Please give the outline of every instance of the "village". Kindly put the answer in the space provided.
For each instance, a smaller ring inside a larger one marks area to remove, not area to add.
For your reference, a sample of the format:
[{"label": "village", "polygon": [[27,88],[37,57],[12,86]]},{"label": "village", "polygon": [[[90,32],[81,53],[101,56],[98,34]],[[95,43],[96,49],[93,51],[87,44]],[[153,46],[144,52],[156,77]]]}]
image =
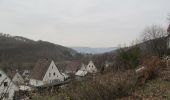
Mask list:
[{"label": "village", "polygon": [[[67,65],[65,71],[63,71],[59,70],[55,63],[52,59],[46,58],[41,58],[43,59],[39,59],[32,71],[28,70],[18,71],[20,70],[11,70],[7,73],[4,73],[1,69],[0,74],[0,89],[1,99],[6,100],[17,100],[23,98],[29,97],[29,95],[28,94],[32,92],[33,91],[40,89],[44,89],[50,87],[60,87],[64,85],[69,83],[69,81],[71,81],[73,77],[79,80],[84,77],[88,74],[95,76],[95,72],[96,74],[98,71],[96,67],[93,62],[94,61],[88,61],[90,62],[86,65],[82,63],[79,61],[67,61],[66,63]],[[26,93],[27,91],[27,94],[22,94],[25,93]]]},{"label": "village", "polygon": [[[105,62],[99,70],[98,67],[95,61],[89,60],[89,61],[85,63],[79,60],[65,61],[56,62],[52,59],[50,58],[42,57],[37,61],[32,70],[24,69],[26,70],[12,69],[8,70],[6,73],[2,70],[0,70],[0,100],[28,100],[32,98],[32,96],[42,94],[47,92],[51,94],[52,93],[59,90],[60,88],[63,89],[72,82],[77,81],[83,81],[87,78],[94,80],[98,79],[98,77],[103,76],[101,75],[105,72],[106,76],[110,71],[114,69],[110,68],[114,65],[113,62],[109,62],[105,60],[104,59]],[[159,57],[155,56],[150,56],[149,58],[145,58],[143,64],[142,64],[135,68],[136,78],[137,76],[137,83],[143,85],[158,69],[158,67],[167,71],[169,71],[170,67],[170,57],[168,56],[164,56],[166,57],[160,59]],[[166,44],[167,50],[170,48],[170,35],[169,35],[162,40],[166,40]],[[168,32],[169,32],[170,27],[169,25]],[[117,72],[110,72],[112,73],[116,73]],[[134,60],[132,60],[133,64]],[[99,82],[101,82],[100,79]]]},{"label": "village", "polygon": [[[57,89],[66,87],[72,80],[82,81],[85,77],[92,77],[92,79],[95,79],[96,75],[99,75],[103,70],[110,69],[109,67],[112,66],[113,63],[106,62],[103,68],[98,70],[95,64],[91,59],[88,63],[84,63],[80,61],[76,60],[71,61],[55,62],[52,59],[48,58],[40,58],[35,65],[32,70],[20,70],[16,69],[14,70],[10,70],[6,73],[3,72],[3,70],[0,70],[0,100],[27,100],[31,99],[32,96],[38,94],[42,94],[43,92],[47,92],[47,91],[51,93]],[[169,70],[170,64],[170,59],[168,56],[164,58],[163,57],[162,61],[158,58],[157,57],[153,57],[149,59],[150,61],[149,63],[145,63],[145,66],[140,66],[136,68],[135,73],[137,73],[138,79],[139,81],[140,79],[140,84],[145,84],[146,79],[149,77],[149,73],[152,73],[153,70],[155,70],[156,66],[160,65],[160,63],[161,63],[166,66],[167,70]],[[170,38],[169,36],[165,39],[167,39],[167,47],[170,47],[169,42],[170,44]],[[58,68],[63,68],[61,69]]]},{"label": "village", "polygon": [[0,0],[0,100],[170,100],[170,5],[170,0]]}]

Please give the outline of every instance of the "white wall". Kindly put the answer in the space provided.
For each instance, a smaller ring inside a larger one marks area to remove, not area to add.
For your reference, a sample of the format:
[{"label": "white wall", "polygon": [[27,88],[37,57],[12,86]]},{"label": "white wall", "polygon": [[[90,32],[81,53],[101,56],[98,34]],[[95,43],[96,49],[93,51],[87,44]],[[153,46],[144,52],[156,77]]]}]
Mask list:
[{"label": "white wall", "polygon": [[30,79],[29,84],[33,86],[41,86],[45,84],[44,82],[40,80]]},{"label": "white wall", "polygon": [[43,79],[44,82],[51,82],[55,80],[64,81],[64,77],[59,71],[54,62],[55,61],[52,61]]},{"label": "white wall", "polygon": [[90,61],[86,68],[86,70],[90,73],[96,73],[97,72],[97,68],[96,67],[92,61]]},{"label": "white wall", "polygon": [[30,79],[29,84],[35,86],[42,86],[42,85],[50,83],[54,81],[64,81],[64,77],[59,71],[54,62],[55,61],[52,61],[48,69],[47,68],[47,72],[45,74],[44,78],[42,80]]},{"label": "white wall", "polygon": [[20,74],[18,73],[16,73],[13,78],[12,80],[15,84],[19,85],[24,84],[24,80]]},{"label": "white wall", "polygon": [[[18,85],[17,87],[14,83],[13,83],[9,77],[7,77],[7,76],[4,72],[0,70],[0,95],[1,97],[3,93],[8,93],[8,97],[5,99],[9,100],[13,100],[14,93],[15,91],[19,91]],[[7,86],[4,86],[4,82],[7,82]]]}]

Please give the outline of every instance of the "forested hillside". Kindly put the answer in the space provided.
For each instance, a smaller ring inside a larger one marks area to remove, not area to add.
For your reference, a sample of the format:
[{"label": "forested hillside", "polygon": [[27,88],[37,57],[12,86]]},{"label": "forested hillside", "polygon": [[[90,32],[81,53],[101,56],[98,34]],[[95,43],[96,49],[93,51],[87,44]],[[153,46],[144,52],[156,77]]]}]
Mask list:
[{"label": "forested hillside", "polygon": [[80,58],[81,55],[79,54],[75,51],[69,48],[59,45],[54,44],[49,42],[43,41],[36,41],[28,39],[23,37],[17,36],[11,36],[7,34],[2,34],[1,32],[0,37],[0,59],[1,65],[3,65],[5,64],[9,66],[9,64],[14,64],[31,63],[35,63],[39,58],[44,57],[48,57],[53,59],[56,61],[63,60],[67,60]]}]

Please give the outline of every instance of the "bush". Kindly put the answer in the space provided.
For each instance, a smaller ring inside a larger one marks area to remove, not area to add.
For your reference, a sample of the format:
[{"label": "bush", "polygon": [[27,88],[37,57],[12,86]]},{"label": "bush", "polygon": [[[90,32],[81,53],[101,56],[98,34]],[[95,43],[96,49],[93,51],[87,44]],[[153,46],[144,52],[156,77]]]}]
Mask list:
[{"label": "bush", "polygon": [[134,46],[130,48],[119,48],[121,49],[117,50],[116,63],[117,68],[120,69],[126,70],[129,69],[133,69],[137,67],[139,65],[140,53],[141,52],[139,47],[138,46]]},{"label": "bush", "polygon": [[[76,81],[71,82],[65,89],[60,89],[53,97],[49,97],[50,100],[52,99],[50,98],[55,98],[55,100],[113,100],[117,98],[131,94],[132,91],[136,83],[136,78],[137,80],[135,73],[132,71],[129,71],[125,72],[117,72],[116,74],[112,73],[108,73],[104,75],[98,75],[95,79],[91,78],[87,78],[86,80],[80,82]],[[39,99],[43,98],[41,97],[37,98]]]}]

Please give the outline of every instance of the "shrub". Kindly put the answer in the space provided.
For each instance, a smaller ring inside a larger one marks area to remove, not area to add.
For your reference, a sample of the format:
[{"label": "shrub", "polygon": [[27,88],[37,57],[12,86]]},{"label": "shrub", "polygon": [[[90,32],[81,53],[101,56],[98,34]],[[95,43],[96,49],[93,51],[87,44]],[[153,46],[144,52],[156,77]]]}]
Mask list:
[{"label": "shrub", "polygon": [[118,50],[117,51],[116,62],[116,66],[118,66],[118,69],[124,69],[122,70],[132,69],[136,68],[139,64],[140,54],[140,48],[138,46],[134,46],[130,48],[121,48]]},{"label": "shrub", "polygon": [[[116,74],[112,73],[108,73],[103,75],[99,75],[95,77],[97,78],[87,78],[86,80],[82,81],[74,81],[69,84],[65,89],[60,89],[54,96],[56,100],[113,100],[117,98],[131,94],[132,91],[136,83],[136,79],[137,79],[135,74],[134,71],[127,71],[125,72],[117,72]],[[48,98],[52,98],[54,97],[50,97]]]}]

